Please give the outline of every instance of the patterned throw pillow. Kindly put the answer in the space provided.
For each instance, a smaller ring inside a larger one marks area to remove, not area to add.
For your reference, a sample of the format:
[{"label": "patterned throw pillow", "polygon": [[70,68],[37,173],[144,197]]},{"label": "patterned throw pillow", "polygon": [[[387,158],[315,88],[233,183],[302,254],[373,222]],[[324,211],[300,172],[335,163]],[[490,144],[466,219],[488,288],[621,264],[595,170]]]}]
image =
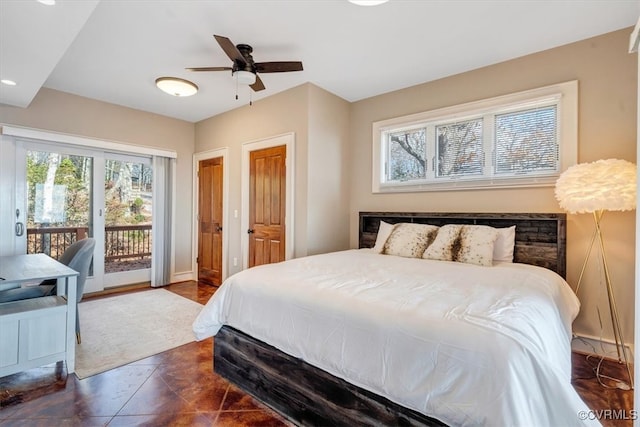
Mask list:
[{"label": "patterned throw pillow", "polygon": [[491,266],[493,257],[494,243],[497,238],[498,233],[496,229],[488,226],[476,225],[447,224],[440,228],[434,242],[424,251],[423,258],[437,260],[462,262],[484,266]]},{"label": "patterned throw pillow", "polygon": [[382,253],[392,255],[407,257],[421,258],[425,250],[433,241],[437,233],[438,227],[433,225],[406,223],[399,223],[394,226],[393,230],[386,241]]}]

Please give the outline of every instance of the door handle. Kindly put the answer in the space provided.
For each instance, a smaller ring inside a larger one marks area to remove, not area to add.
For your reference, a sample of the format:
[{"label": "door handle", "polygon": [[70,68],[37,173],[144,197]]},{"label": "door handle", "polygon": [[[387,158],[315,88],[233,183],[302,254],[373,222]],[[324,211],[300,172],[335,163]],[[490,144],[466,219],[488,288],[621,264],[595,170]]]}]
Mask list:
[{"label": "door handle", "polygon": [[20,237],[21,236],[24,234],[24,224],[21,222],[17,222],[15,225],[15,232],[16,236]]},{"label": "door handle", "polygon": [[222,227],[220,226],[216,226],[216,232],[220,232],[222,231]]},{"label": "door handle", "polygon": [[256,231],[253,229],[248,229],[247,233],[250,234],[252,234]]},{"label": "door handle", "polygon": [[16,214],[16,218],[15,231],[16,236],[21,237],[24,233],[24,224],[18,220],[20,216],[20,209],[16,209],[15,216]]}]

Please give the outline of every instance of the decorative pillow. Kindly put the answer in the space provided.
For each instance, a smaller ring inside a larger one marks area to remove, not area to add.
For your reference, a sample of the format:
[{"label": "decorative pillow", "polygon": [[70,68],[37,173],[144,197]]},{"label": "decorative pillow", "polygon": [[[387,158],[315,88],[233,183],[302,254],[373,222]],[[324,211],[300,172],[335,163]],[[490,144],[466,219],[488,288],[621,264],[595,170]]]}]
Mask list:
[{"label": "decorative pillow", "polygon": [[494,244],[493,261],[498,262],[513,262],[515,239],[515,235],[516,225],[510,227],[497,229],[498,235]]},{"label": "decorative pillow", "polygon": [[384,246],[395,225],[384,222],[385,221],[380,221],[378,232],[375,244],[372,250],[377,253],[383,253]]},{"label": "decorative pillow", "polygon": [[423,258],[436,260],[453,261],[474,264],[484,266],[492,266],[494,243],[497,238],[498,233],[496,229],[488,226],[475,225],[449,224],[440,227],[434,242],[424,251]]},{"label": "decorative pillow", "polygon": [[394,255],[405,257],[421,258],[426,248],[433,242],[438,230],[437,226],[423,224],[403,223],[399,223],[394,226],[393,230],[384,245],[383,254]]}]

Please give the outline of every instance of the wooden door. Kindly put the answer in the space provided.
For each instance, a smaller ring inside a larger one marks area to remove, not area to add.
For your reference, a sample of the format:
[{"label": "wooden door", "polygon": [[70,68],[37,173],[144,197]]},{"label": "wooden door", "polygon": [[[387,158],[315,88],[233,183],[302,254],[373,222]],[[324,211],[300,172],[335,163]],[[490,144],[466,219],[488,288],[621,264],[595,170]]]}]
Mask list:
[{"label": "wooden door", "polygon": [[285,260],[285,218],[286,196],[286,146],[282,145],[250,152],[249,210],[249,267],[264,264],[279,262]]},{"label": "wooden door", "polygon": [[223,160],[221,157],[199,161],[199,171],[198,176],[199,180],[198,245],[198,280],[216,286],[221,285],[222,275],[222,240]]}]

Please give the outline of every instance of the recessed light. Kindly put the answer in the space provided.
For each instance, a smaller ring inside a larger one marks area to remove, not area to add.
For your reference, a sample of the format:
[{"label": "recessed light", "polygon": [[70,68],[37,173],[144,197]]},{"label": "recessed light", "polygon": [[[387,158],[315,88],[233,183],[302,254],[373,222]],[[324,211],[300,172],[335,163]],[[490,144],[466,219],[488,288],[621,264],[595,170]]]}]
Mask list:
[{"label": "recessed light", "polygon": [[56,0],[36,0],[40,3],[48,6],[52,6],[56,4]]},{"label": "recessed light", "polygon": [[382,4],[387,2],[389,0],[350,0],[348,1],[352,3],[361,6],[374,6]]},{"label": "recessed light", "polygon": [[179,78],[173,77],[162,77],[157,79],[156,80],[156,86],[164,92],[174,96],[182,97],[194,95],[198,91],[198,87],[193,83],[187,80]]},{"label": "recessed light", "polygon": [[7,79],[1,79],[0,82],[1,83],[5,85],[11,86],[15,86],[18,84],[15,81]]}]

